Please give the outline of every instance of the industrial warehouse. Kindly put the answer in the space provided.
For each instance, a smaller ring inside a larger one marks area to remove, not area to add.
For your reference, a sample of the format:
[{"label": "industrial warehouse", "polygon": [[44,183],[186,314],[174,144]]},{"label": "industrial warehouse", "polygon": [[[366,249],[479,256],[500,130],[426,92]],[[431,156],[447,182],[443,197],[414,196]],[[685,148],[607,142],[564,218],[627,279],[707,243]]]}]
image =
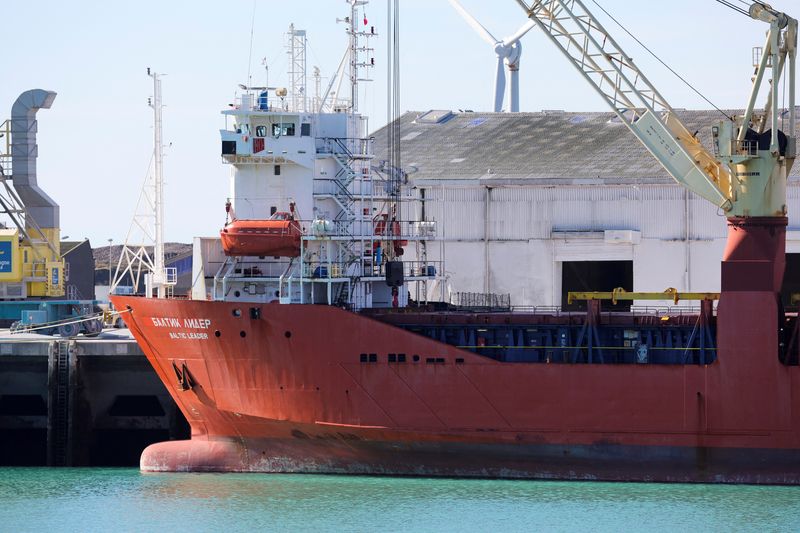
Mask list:
[{"label": "industrial warehouse", "polygon": [[[404,113],[400,119],[400,138],[407,183],[413,193],[415,209],[436,220],[442,245],[427,248],[428,260],[439,260],[442,252],[450,265],[470,265],[447,272],[447,293],[463,292],[509,294],[511,306],[567,306],[568,291],[610,291],[618,287],[637,292],[661,292],[670,287],[683,291],[719,292],[720,288],[720,262],[727,234],[726,220],[721,210],[676,183],[613,113],[548,111],[525,113],[486,113],[434,110]],[[786,241],[787,263],[784,291],[787,304],[789,293],[800,289],[800,257],[800,168],[793,168],[787,187],[789,222]],[[713,146],[711,125],[726,118],[720,111],[675,110],[678,117],[707,146]],[[376,160],[386,159],[387,127],[375,133]],[[438,287],[432,288],[428,297],[438,299]],[[673,305],[666,299],[646,305]],[[742,112],[726,110],[729,116]],[[788,121],[788,110],[780,120]]]}]

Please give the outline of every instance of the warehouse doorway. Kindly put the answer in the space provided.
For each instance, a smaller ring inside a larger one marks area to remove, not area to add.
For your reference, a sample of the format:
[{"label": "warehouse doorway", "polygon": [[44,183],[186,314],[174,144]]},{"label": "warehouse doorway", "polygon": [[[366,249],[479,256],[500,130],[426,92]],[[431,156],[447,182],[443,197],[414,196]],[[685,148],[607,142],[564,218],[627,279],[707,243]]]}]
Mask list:
[{"label": "warehouse doorway", "polygon": [[781,292],[781,299],[785,308],[793,307],[794,308],[798,307],[797,304],[792,305],[790,301],[792,293],[800,293],[800,253],[785,253],[786,263]]},{"label": "warehouse doorway", "polygon": [[[593,291],[611,291],[615,288],[621,287],[628,291],[633,291],[633,260],[619,260],[615,261],[562,261],[562,277],[561,281],[562,293],[562,310],[586,310],[585,302],[574,302],[568,305],[568,293],[572,291],[588,292]],[[625,301],[612,305],[610,301],[603,301],[602,310],[629,311],[632,302]]]}]

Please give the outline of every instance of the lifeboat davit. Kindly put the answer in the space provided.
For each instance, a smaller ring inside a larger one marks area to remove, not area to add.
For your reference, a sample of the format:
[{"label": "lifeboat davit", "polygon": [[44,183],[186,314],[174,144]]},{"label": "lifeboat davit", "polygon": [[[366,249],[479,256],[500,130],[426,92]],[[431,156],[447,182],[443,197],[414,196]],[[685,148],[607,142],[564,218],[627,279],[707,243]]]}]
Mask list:
[{"label": "lifeboat davit", "polygon": [[296,257],[300,256],[302,229],[298,221],[294,219],[290,213],[278,212],[266,220],[234,220],[230,222],[221,230],[220,235],[224,251],[227,256],[255,256]]}]

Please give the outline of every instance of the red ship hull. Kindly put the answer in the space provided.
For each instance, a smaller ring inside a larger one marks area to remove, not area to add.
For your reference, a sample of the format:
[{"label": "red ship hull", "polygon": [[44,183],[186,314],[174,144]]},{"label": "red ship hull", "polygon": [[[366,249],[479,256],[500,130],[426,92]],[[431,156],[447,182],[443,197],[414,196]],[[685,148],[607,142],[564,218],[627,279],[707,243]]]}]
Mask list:
[{"label": "red ship hull", "polygon": [[[738,331],[732,336],[721,329],[718,359],[709,365],[646,365],[503,363],[352,312],[327,306],[242,304],[113,296],[116,309],[131,309],[124,319],[192,427],[192,440],[153,444],[141,455],[142,470],[297,472],[707,482],[800,483],[800,368],[781,364],[771,348],[778,341],[760,337],[757,331]],[[406,363],[388,363],[386,353],[409,353]],[[359,355],[377,353],[378,361],[365,364]],[[759,295],[737,294],[757,307]]]}]

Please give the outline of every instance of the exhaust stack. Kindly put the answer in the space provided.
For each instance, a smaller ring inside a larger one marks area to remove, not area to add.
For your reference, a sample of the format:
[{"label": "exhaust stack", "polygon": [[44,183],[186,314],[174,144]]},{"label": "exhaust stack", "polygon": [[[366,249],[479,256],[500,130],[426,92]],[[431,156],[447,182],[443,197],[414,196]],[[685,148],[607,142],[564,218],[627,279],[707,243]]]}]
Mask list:
[{"label": "exhaust stack", "polygon": [[13,104],[11,120],[12,154],[12,172],[13,184],[28,214],[40,228],[59,228],[59,206],[37,184],[37,164],[38,148],[36,143],[37,125],[36,114],[39,109],[50,109],[57,93],[40,89],[32,89],[21,94]]}]

